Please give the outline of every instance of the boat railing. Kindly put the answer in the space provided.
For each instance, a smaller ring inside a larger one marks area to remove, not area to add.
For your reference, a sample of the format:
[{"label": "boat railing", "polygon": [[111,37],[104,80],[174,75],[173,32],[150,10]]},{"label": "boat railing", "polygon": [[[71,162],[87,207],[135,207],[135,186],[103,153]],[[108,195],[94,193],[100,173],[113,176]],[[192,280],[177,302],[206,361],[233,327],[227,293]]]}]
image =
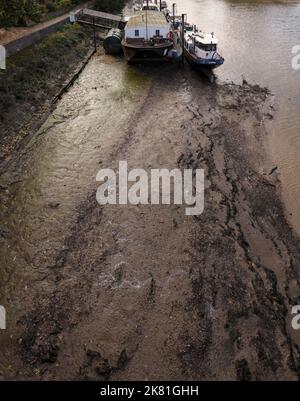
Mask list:
[{"label": "boat railing", "polygon": [[153,46],[163,44],[171,43],[172,41],[170,38],[154,37],[150,39],[146,40],[145,38],[134,38],[126,37],[126,39],[125,39],[127,44],[136,45],[140,45]]},{"label": "boat railing", "polygon": [[216,50],[213,54],[211,59],[214,60],[215,59],[216,60],[223,59],[223,58]]}]

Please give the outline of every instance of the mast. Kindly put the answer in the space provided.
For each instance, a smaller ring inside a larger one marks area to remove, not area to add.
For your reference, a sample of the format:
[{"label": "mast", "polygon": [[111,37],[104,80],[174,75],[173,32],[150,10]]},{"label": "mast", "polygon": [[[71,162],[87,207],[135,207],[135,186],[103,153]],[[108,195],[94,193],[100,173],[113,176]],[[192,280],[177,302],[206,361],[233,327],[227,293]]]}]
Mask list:
[{"label": "mast", "polygon": [[148,38],[149,40],[148,35],[148,14],[149,0],[145,1],[147,2],[146,13],[146,40],[148,43]]},{"label": "mast", "polygon": [[175,26],[175,11],[176,3],[173,3],[172,7],[173,9],[173,30]]},{"label": "mast", "polygon": [[185,18],[186,14],[182,14],[182,25],[181,34],[181,38],[182,44],[181,42],[182,48],[182,58],[181,56],[182,66],[184,63],[184,48],[185,32]]}]

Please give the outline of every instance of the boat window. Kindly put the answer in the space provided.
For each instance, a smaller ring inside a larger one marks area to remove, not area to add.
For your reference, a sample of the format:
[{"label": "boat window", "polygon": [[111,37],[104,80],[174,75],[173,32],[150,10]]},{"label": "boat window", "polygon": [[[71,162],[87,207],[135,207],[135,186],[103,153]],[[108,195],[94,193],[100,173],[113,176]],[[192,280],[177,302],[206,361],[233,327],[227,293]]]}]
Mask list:
[{"label": "boat window", "polygon": [[201,43],[197,41],[195,41],[195,46],[199,48],[200,49],[206,50],[205,49],[205,45],[204,45]]},{"label": "boat window", "polygon": [[139,30],[135,30],[135,37],[139,37]]},{"label": "boat window", "polygon": [[160,30],[156,30],[156,36],[160,36]]},{"label": "boat window", "polygon": [[215,44],[206,44],[206,45],[197,41],[196,40],[195,44],[198,48],[203,50],[207,52],[210,51],[216,51],[217,49],[217,45]]},{"label": "boat window", "polygon": [[216,44],[209,44],[207,45],[206,46],[206,51],[216,51]]}]

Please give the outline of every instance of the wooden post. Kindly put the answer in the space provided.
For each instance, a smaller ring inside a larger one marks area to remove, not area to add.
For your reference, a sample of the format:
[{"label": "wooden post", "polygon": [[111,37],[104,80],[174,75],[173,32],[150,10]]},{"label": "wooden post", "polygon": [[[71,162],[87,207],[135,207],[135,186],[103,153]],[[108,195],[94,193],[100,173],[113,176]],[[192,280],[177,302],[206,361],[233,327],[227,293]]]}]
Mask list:
[{"label": "wooden post", "polygon": [[185,14],[182,14],[182,28],[181,33],[182,49],[182,65],[184,65],[184,38],[185,22]]},{"label": "wooden post", "polygon": [[173,3],[172,8],[173,6],[173,28],[174,30],[175,22],[175,9],[176,3]]},{"label": "wooden post", "polygon": [[95,23],[95,19],[93,16],[93,26],[94,42],[94,47],[96,53],[97,50],[97,43],[96,36]]},{"label": "wooden post", "polygon": [[149,0],[147,0],[146,16],[146,41],[148,42],[149,37],[148,36],[148,14]]}]

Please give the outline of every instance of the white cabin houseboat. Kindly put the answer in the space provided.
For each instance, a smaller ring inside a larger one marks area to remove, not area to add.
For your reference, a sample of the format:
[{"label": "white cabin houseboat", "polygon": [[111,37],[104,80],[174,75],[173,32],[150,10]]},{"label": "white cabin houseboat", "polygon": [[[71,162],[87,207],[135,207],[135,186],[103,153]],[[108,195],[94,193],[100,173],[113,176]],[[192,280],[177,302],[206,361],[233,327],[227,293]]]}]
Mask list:
[{"label": "white cabin houseboat", "polygon": [[173,46],[173,41],[171,31],[171,24],[167,21],[165,16],[162,12],[154,10],[146,10],[141,11],[130,18],[125,28],[125,33],[122,45],[125,56],[128,61],[133,61],[133,60],[149,58],[154,59],[163,58],[167,56],[169,51]]}]

